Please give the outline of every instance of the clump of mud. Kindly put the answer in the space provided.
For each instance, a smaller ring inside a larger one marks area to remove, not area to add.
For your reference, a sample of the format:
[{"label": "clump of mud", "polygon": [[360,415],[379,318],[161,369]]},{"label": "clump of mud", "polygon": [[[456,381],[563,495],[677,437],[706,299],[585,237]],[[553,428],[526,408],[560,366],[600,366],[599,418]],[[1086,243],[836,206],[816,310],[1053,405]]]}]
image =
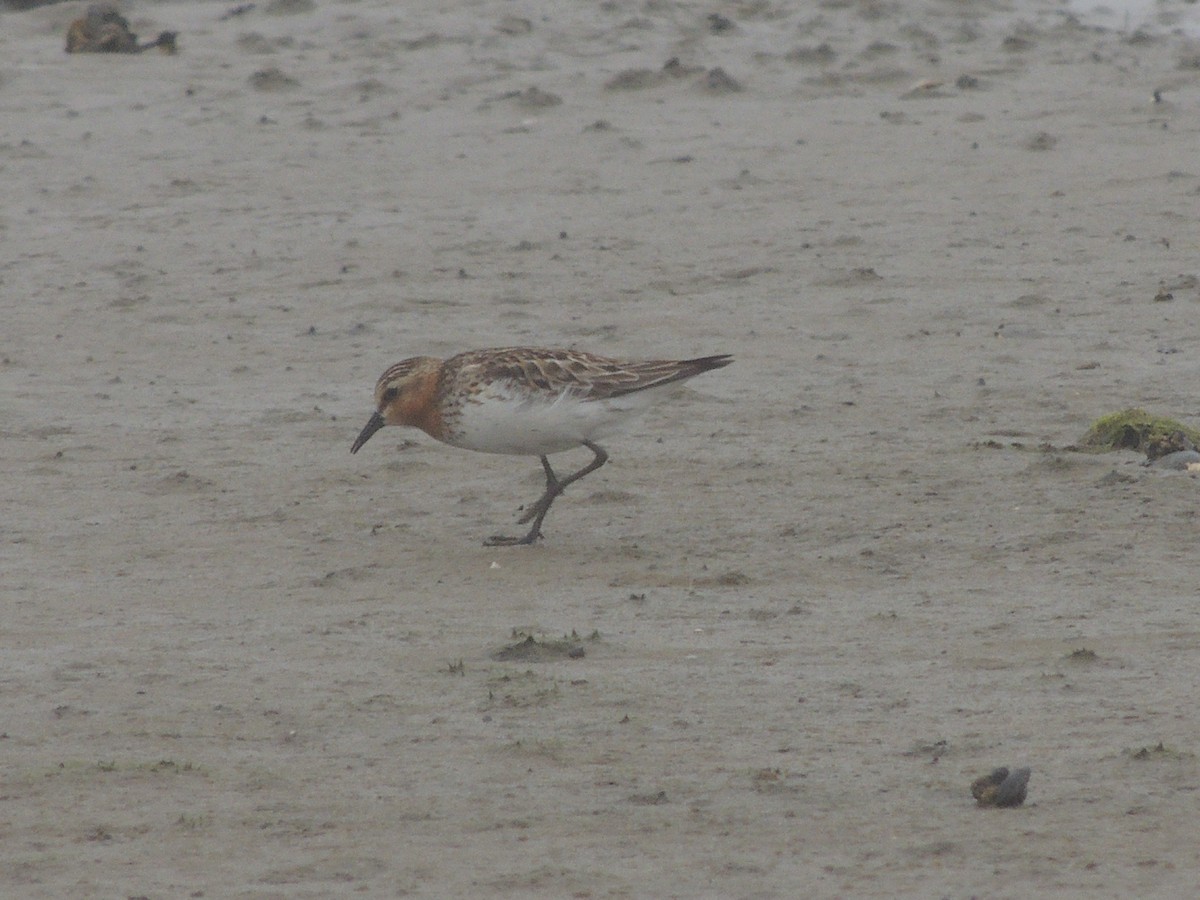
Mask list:
[{"label": "clump of mud", "polygon": [[498,661],[544,662],[567,658],[574,659],[582,658],[587,654],[583,643],[599,641],[599,634],[595,632],[585,639],[573,631],[559,640],[544,638],[538,641],[532,634],[514,629],[513,636],[517,641],[494,652],[492,658]]}]

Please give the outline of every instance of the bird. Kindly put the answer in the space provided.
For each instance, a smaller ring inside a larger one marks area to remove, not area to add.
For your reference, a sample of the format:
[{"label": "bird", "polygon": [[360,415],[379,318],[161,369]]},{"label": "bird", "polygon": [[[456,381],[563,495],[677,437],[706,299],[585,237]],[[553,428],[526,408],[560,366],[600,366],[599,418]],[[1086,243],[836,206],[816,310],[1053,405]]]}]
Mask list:
[{"label": "bird", "polygon": [[[445,444],[481,453],[539,456],[545,477],[545,490],[518,520],[519,524],[533,523],[521,537],[494,535],[483,542],[485,546],[531,545],[544,536],[541,528],[552,503],[567,487],[603,466],[610,457],[598,441],[617,431],[683,381],[732,363],[732,355],[722,354],[683,360],[621,360],[572,349],[508,347],[468,351],[445,359],[423,356],[406,359],[388,368],[377,381],[374,393],[376,409],[350,448],[356,454],[376,432],[388,425],[413,426]],[[587,447],[595,456],[586,466],[561,478],[551,468],[549,455],[578,447]]]}]

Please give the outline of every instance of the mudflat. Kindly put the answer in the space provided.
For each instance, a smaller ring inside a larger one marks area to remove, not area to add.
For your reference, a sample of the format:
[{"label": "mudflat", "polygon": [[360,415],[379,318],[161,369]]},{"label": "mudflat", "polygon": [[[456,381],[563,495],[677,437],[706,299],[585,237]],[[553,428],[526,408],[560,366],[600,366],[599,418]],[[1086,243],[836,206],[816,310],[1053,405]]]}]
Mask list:
[{"label": "mudflat", "polygon": [[[465,4],[276,0],[251,6],[184,1],[121,8],[139,36],[178,31],[178,56],[65,55],[62,41],[82,2],[0,12],[0,448],[0,610],[0,889],[9,897],[1179,897],[1195,890],[1200,666],[1195,475],[1144,467],[1140,455],[1072,450],[1094,417],[1134,405],[1197,424],[1200,49],[1164,21],[1144,30],[1098,28],[1047,5],[964,2]],[[702,376],[606,446],[612,461],[559,498],[535,547],[485,548],[542,489],[537,459],[467,453],[393,427],[351,457],[379,373],[401,358],[508,345],[566,346],[629,359],[734,354],[734,365]],[[1023,806],[978,808],[971,782],[999,767],[1032,769]]]}]

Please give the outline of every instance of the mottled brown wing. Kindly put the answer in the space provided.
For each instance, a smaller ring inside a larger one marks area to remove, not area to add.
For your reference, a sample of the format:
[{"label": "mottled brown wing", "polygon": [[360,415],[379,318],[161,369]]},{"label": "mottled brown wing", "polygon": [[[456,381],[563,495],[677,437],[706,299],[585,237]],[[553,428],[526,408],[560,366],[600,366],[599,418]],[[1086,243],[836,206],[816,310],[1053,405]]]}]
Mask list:
[{"label": "mottled brown wing", "polygon": [[457,362],[462,377],[474,381],[508,380],[524,387],[556,396],[567,390],[575,390],[587,399],[607,399],[683,379],[729,364],[731,357],[723,355],[683,361],[621,361],[580,351],[532,348],[503,348],[462,354],[450,362]]},{"label": "mottled brown wing", "polygon": [[627,371],[637,377],[634,383],[625,385],[617,384],[605,396],[614,397],[688,379],[702,373],[728,365],[733,361],[730,355],[722,354],[713,356],[677,361],[653,361],[635,362],[626,364]]}]

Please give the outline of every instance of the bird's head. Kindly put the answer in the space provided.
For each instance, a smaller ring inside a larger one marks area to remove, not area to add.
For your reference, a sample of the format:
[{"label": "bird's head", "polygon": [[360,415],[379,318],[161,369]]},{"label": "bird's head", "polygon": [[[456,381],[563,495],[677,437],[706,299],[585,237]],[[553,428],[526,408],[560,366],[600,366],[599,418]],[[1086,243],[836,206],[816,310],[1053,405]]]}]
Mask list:
[{"label": "bird's head", "polygon": [[436,408],[438,381],[441,360],[429,357],[418,357],[405,360],[389,368],[379,379],[375,388],[376,410],[362,430],[352,446],[351,452],[356,453],[378,430],[388,425],[406,425],[419,427],[436,436],[432,428],[436,422],[440,425],[440,415]]}]

